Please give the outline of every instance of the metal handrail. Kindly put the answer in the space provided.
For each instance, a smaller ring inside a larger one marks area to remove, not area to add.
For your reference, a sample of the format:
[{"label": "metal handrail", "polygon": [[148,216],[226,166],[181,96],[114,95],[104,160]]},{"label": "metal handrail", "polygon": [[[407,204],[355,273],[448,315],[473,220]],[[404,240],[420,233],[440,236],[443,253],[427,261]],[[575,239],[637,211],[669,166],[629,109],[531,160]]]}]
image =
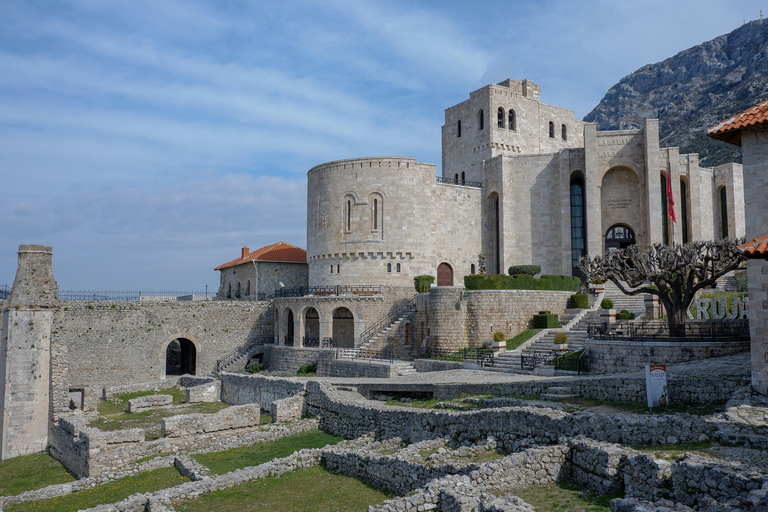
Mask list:
[{"label": "metal handrail", "polygon": [[274,338],[271,336],[259,336],[254,338],[242,346],[235,349],[224,355],[224,356],[217,360],[216,365],[216,372],[218,372],[242,355],[247,355],[249,351],[258,346],[265,345],[263,344],[273,342]]},{"label": "metal handrail", "polygon": [[358,346],[361,346],[379,333],[393,322],[402,316],[408,311],[415,308],[416,293],[412,296],[394,310],[376,322],[362,333],[358,338]]},{"label": "metal handrail", "polygon": [[537,366],[544,364],[555,357],[554,353],[551,351],[542,351],[534,350],[532,351],[525,351],[521,353],[521,369],[533,370]]},{"label": "metal handrail", "polygon": [[335,296],[348,294],[357,295],[374,295],[383,293],[381,285],[335,285],[331,286],[318,286],[275,289],[275,298],[292,297],[301,297],[310,295],[317,296]]},{"label": "metal handrail", "polygon": [[681,342],[706,340],[713,341],[750,341],[749,323],[745,320],[724,320],[722,321],[690,321],[675,327],[675,331],[671,333],[668,322],[623,322],[614,324],[596,323],[590,323],[587,327],[588,336],[592,339],[603,340],[626,340],[630,341],[645,340],[673,340]]}]

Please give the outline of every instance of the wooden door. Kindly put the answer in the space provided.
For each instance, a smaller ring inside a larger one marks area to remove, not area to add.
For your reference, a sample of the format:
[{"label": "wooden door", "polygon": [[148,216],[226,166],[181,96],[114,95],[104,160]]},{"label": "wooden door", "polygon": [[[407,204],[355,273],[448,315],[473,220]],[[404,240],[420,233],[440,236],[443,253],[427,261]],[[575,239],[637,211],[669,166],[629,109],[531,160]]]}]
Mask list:
[{"label": "wooden door", "polygon": [[450,265],[446,263],[441,263],[437,269],[437,286],[453,286],[453,271]]}]

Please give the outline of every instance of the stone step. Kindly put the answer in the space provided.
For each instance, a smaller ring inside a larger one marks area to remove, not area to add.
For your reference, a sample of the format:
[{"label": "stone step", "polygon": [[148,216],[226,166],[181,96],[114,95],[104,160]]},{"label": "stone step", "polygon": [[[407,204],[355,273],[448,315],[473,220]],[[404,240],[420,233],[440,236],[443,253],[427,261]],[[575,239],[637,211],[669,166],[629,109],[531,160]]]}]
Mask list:
[{"label": "stone step", "polygon": [[576,398],[580,396],[577,394],[572,394],[564,395],[558,394],[542,393],[540,396],[540,400],[544,401],[555,402],[561,402],[571,398]]}]

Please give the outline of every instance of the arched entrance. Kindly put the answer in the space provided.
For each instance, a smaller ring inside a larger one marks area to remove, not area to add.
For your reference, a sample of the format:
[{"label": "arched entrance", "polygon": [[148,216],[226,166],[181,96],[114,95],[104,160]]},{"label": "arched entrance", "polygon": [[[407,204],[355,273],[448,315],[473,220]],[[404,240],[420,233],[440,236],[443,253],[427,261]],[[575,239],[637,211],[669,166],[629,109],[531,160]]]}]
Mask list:
[{"label": "arched entrance", "polygon": [[310,307],[305,311],[304,333],[303,346],[319,346],[319,313],[314,307]]},{"label": "arched entrance", "polygon": [[171,341],[166,348],[166,375],[182,375],[186,374],[195,375],[196,367],[196,349],[194,343],[185,338],[178,338]]},{"label": "arched entrance", "polygon": [[348,308],[344,307],[340,307],[333,311],[332,330],[332,336],[337,347],[346,348],[354,348],[354,316]]},{"label": "arched entrance", "polygon": [[437,286],[453,286],[453,270],[451,266],[447,263],[443,262],[438,266],[437,271]]},{"label": "arched entrance", "polygon": [[605,240],[605,251],[610,252],[630,246],[635,244],[635,235],[632,229],[627,226],[621,225],[615,225],[608,229]]},{"label": "arched entrance", "polygon": [[286,335],[283,343],[287,346],[294,346],[294,316],[292,310],[288,308],[286,318]]}]

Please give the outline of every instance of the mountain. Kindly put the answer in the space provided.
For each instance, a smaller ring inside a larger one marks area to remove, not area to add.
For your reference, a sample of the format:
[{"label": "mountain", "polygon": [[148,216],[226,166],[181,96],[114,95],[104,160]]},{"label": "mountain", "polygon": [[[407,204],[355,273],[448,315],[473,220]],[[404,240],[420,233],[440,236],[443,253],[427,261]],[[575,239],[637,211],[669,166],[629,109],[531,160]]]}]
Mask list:
[{"label": "mountain", "polygon": [[699,153],[701,166],[713,166],[732,161],[742,162],[740,148],[705,137],[705,129],[724,119],[768,98],[768,19],[748,22],[732,32],[683,51],[661,62],[647,65],[622,79],[610,89],[598,105],[583,120],[596,123],[600,130],[623,129],[637,126],[636,117],[660,119],[661,147],[679,146],[681,153]]}]

